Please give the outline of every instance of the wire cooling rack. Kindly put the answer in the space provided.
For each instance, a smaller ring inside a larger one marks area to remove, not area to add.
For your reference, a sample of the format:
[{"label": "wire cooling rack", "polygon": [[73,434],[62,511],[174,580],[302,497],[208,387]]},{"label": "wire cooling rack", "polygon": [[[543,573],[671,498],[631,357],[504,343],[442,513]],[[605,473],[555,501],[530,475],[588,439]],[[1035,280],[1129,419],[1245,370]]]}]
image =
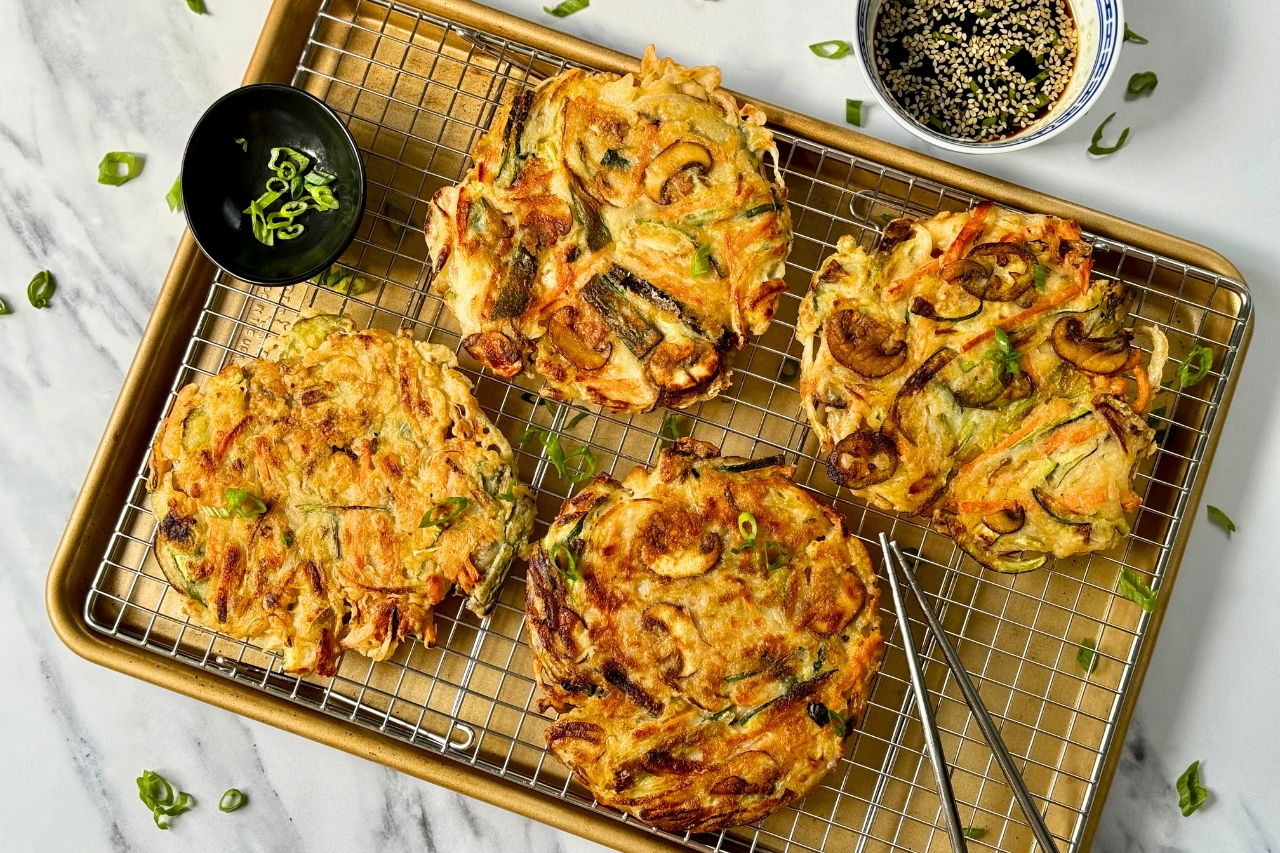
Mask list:
[{"label": "wire cooling rack", "polygon": [[[878,562],[874,539],[882,530],[919,554],[919,572],[1062,850],[1077,850],[1137,659],[1147,634],[1149,616],[1115,591],[1121,568],[1132,568],[1159,591],[1184,510],[1245,331],[1251,302],[1240,283],[1123,244],[1093,238],[1098,273],[1125,280],[1138,294],[1134,315],[1166,332],[1174,355],[1167,376],[1195,345],[1211,348],[1214,367],[1205,380],[1187,389],[1164,388],[1150,420],[1160,433],[1158,453],[1141,466],[1134,488],[1145,498],[1128,539],[1109,551],[1062,560],[1030,575],[1004,576],[981,569],[922,521],[872,510],[829,482],[799,405],[794,318],[811,276],[842,233],[873,244],[886,217],[966,209],[977,198],[782,132],[776,132],[796,230],[784,295],[769,331],[738,354],[732,388],[677,418],[679,430],[746,457],[785,453],[797,466],[797,481],[835,503]],[[415,337],[459,349],[459,330],[439,299],[422,286],[426,246],[419,226],[434,190],[458,181],[470,164],[467,152],[500,107],[522,88],[571,65],[563,59],[383,0],[329,0],[320,11],[293,82],[321,98],[344,118],[363,151],[368,175],[368,212],[343,262],[376,286],[350,298],[309,284],[277,289],[255,287],[218,273],[172,389],[214,374],[229,362],[252,358],[305,307],[347,314],[363,327],[410,328]],[[492,614],[481,621],[451,597],[437,608],[438,647],[407,643],[386,663],[348,653],[333,679],[284,676],[276,656],[189,623],[155,561],[144,466],[90,589],[84,613],[96,630],[405,741],[620,820],[630,819],[598,805],[545,750],[543,732],[550,718],[536,712],[530,653],[523,627],[524,565],[516,565]],[[751,826],[712,835],[661,835],[697,851],[947,850],[894,618],[884,612],[887,654],[866,716],[839,765],[807,799]],[[924,659],[963,821],[975,829],[974,848],[1029,851],[1034,843],[941,657],[926,643]],[[657,458],[663,412],[633,417],[600,413],[567,428],[566,410],[538,404],[536,381],[495,379],[460,351],[460,360],[493,423],[512,439],[532,424],[559,429],[569,445],[589,444],[603,470],[619,475]],[[539,536],[572,488],[533,448],[516,448],[521,477],[536,490]],[[1076,660],[1080,643],[1096,643],[1098,667],[1089,675]]]}]

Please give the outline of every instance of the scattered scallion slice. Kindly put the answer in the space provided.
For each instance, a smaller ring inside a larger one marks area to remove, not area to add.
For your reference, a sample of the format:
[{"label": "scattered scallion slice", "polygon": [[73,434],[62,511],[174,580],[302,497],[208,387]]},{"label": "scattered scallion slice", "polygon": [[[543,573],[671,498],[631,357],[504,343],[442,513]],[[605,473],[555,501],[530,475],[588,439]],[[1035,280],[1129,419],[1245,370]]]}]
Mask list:
[{"label": "scattered scallion slice", "polygon": [[710,243],[701,243],[698,246],[692,258],[690,270],[692,276],[696,278],[706,275],[710,267]]},{"label": "scattered scallion slice", "polygon": [[755,517],[749,512],[741,512],[738,521],[738,528],[742,541],[741,545],[732,549],[732,553],[737,554],[755,547],[758,527]]},{"label": "scattered scallion slice", "polygon": [[979,840],[984,837],[987,831],[986,828],[978,827],[969,827],[962,830],[962,835],[966,838],[975,840]]},{"label": "scattered scallion slice", "polygon": [[189,9],[197,14],[206,14],[206,11],[203,0],[186,0]]},{"label": "scattered scallion slice", "polygon": [[247,518],[257,515],[264,514],[267,510],[265,503],[259,498],[245,489],[228,488],[223,491],[228,510],[240,518]]},{"label": "scattered scallion slice", "polygon": [[[144,159],[135,154],[128,152],[109,152],[103,158],[99,166],[98,183],[107,185],[120,186],[138,176],[143,171]],[[124,172],[119,171],[120,166],[124,166]]]},{"label": "scattered scallion slice", "polygon": [[304,172],[310,164],[310,158],[303,154],[293,149],[286,147],[278,147],[270,149],[271,157],[267,167],[275,171],[288,164],[279,163],[279,159],[282,154],[287,157],[293,162],[295,169],[299,172]]},{"label": "scattered scallion slice", "polygon": [[320,211],[325,211],[335,209],[340,207],[330,187],[326,185],[307,185],[305,188],[310,195],[315,203],[315,208]]},{"label": "scattered scallion slice", "polygon": [[35,308],[42,309],[48,306],[50,299],[56,290],[56,283],[50,271],[42,270],[35,275],[28,285],[27,293],[30,304]]},{"label": "scattered scallion slice", "polygon": [[305,226],[299,223],[294,223],[279,227],[275,235],[281,240],[290,240],[295,239],[300,236],[305,231]]},{"label": "scattered scallion slice", "polygon": [[1176,375],[1181,388],[1188,388],[1198,383],[1207,376],[1213,365],[1213,354],[1211,348],[1198,344],[1193,347],[1177,370]]},{"label": "scattered scallion slice", "polygon": [[181,175],[175,181],[165,198],[171,212],[175,212],[183,207],[183,198],[181,182]]},{"label": "scattered scallion slice", "polygon": [[847,736],[848,732],[848,726],[844,717],[840,714],[832,709],[828,709],[828,717],[833,729],[837,736],[843,738]]},{"label": "scattered scallion slice", "polygon": [[228,813],[235,811],[244,806],[247,802],[247,798],[239,789],[231,788],[224,793],[218,803],[218,807],[220,811]]},{"label": "scattered scallion slice", "polygon": [[152,811],[154,822],[159,829],[168,830],[171,822],[169,819],[189,810],[193,804],[193,800],[188,793],[179,791],[176,795],[173,788],[165,778],[150,770],[145,770],[136,780],[141,801]]},{"label": "scattered scallion slice", "polygon": [[861,127],[862,123],[861,111],[863,104],[863,100],[846,99],[846,122],[851,125]]},{"label": "scattered scallion slice", "polygon": [[12,310],[2,297],[0,299],[0,316],[1,316],[13,313]]},{"label": "scattered scallion slice", "polygon": [[1123,596],[1136,603],[1145,611],[1150,612],[1154,610],[1158,593],[1152,590],[1138,573],[1132,569],[1125,567],[1121,570],[1119,581],[1119,590]]},{"label": "scattered scallion slice", "polygon": [[460,516],[470,503],[469,499],[465,497],[451,497],[439,501],[423,515],[419,525],[419,529],[439,527],[443,530],[448,528],[453,521]]},{"label": "scattered scallion slice", "polygon": [[354,271],[347,267],[335,264],[330,270],[311,280],[315,283],[346,296],[356,296],[371,291],[375,285],[363,277],[356,275]]},{"label": "scattered scallion slice", "polygon": [[304,177],[304,182],[309,185],[321,186],[330,184],[336,179],[335,175],[325,172],[317,167],[308,172]]},{"label": "scattered scallion slice", "polygon": [[677,416],[669,412],[664,416],[658,431],[659,445],[666,444],[672,444],[681,438],[680,430],[678,425]]},{"label": "scattered scallion slice", "polygon": [[1191,764],[1177,780],[1176,786],[1179,796],[1179,806],[1183,816],[1188,817],[1204,804],[1207,798],[1207,791],[1200,783],[1199,768],[1199,760]]},{"label": "scattered scallion slice", "polygon": [[1101,145],[1102,138],[1108,123],[1116,116],[1113,112],[1102,122],[1093,135],[1088,153],[1098,156],[1108,155],[1121,149],[1127,140],[1130,129],[1126,127],[1121,133],[1115,146],[1108,147]]},{"label": "scattered scallion slice", "polygon": [[[575,581],[580,580],[581,576],[577,569],[576,561],[570,549],[564,543],[558,542],[553,545],[550,555],[551,564],[568,580]],[[563,565],[560,560],[561,555],[565,556]]]},{"label": "scattered scallion slice", "polygon": [[545,12],[555,17],[560,18],[566,17],[589,7],[590,3],[589,0],[565,0],[554,7],[544,7]]},{"label": "scattered scallion slice", "polygon": [[1126,91],[1126,97],[1130,99],[1136,98],[1154,91],[1158,84],[1158,80],[1157,75],[1153,72],[1140,72],[1132,75],[1128,84]]},{"label": "scattered scallion slice", "polygon": [[237,138],[234,142],[241,147],[243,151],[247,153],[248,147],[248,143],[246,138]]},{"label": "scattered scallion slice", "polygon": [[1236,527],[1233,521],[1220,509],[1210,504],[1207,508],[1207,513],[1210,520],[1216,523],[1228,532],[1231,533],[1236,531]]},{"label": "scattered scallion slice", "polygon": [[1011,340],[1006,332],[997,325],[994,329],[994,338],[996,345],[987,355],[988,359],[995,362],[998,376],[1002,377],[1006,374],[1017,377],[1020,373],[1019,360],[1023,358],[1023,354],[1014,349]]},{"label": "scattered scallion slice", "polygon": [[791,556],[787,550],[777,541],[769,540],[765,545],[763,552],[767,571],[771,572],[784,567],[789,564],[791,560]]},{"label": "scattered scallion slice", "polygon": [[821,58],[830,59],[838,59],[843,57],[850,53],[851,47],[848,42],[841,40],[830,40],[809,45],[810,51]]},{"label": "scattered scallion slice", "polygon": [[[417,227],[412,218],[411,211],[405,207],[393,198],[387,198],[384,204],[382,212],[387,218],[388,225],[397,238],[402,237],[406,231]],[[398,213],[403,215],[399,218],[393,215]]]},{"label": "scattered scallion slice", "polygon": [[1087,675],[1092,673],[1097,669],[1098,663],[1096,651],[1096,642],[1087,638],[1082,640],[1078,648],[1076,660]]},{"label": "scattered scallion slice", "polygon": [[1036,290],[1043,293],[1046,288],[1048,269],[1038,264],[1033,266],[1034,285]]},{"label": "scattered scallion slice", "polygon": [[[540,427],[530,427],[518,438],[518,444],[522,445],[536,438],[542,444],[548,459],[561,477],[574,484],[578,484],[594,476],[596,468],[596,460],[590,448],[584,445],[569,453],[565,453],[558,435]],[[574,460],[583,460],[577,467],[569,464]]]},{"label": "scattered scallion slice", "polygon": [[1148,39],[1133,32],[1126,23],[1124,30],[1123,41],[1143,45],[1148,44]]}]

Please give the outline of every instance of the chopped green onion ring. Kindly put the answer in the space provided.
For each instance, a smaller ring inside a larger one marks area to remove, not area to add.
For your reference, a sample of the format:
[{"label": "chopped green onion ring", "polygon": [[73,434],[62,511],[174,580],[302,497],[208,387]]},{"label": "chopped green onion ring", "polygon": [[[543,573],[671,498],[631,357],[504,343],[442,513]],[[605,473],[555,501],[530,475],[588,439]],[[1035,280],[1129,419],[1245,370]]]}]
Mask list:
[{"label": "chopped green onion ring", "polygon": [[228,488],[224,490],[224,499],[230,512],[241,518],[247,518],[266,513],[268,508],[261,499],[244,489]]},{"label": "chopped green onion ring", "polygon": [[[467,497],[451,497],[439,501],[425,513],[420,522],[419,529],[434,527],[438,526],[445,530],[466,509],[470,502]],[[436,517],[438,511],[446,507],[453,507],[444,515]]]},{"label": "chopped green onion ring", "polygon": [[589,0],[565,0],[554,7],[544,7],[545,12],[557,18],[562,18],[582,10],[588,8],[590,4]]},{"label": "chopped green onion ring", "polygon": [[1126,91],[1126,98],[1131,99],[1136,98],[1154,91],[1158,84],[1158,80],[1157,75],[1153,72],[1140,72],[1132,75],[1129,81]]},{"label": "chopped green onion ring", "polygon": [[1123,41],[1143,45],[1148,44],[1148,39],[1132,31],[1127,24],[1124,27]]},{"label": "chopped green onion ring", "polygon": [[183,207],[183,198],[181,182],[181,175],[175,181],[165,198],[171,212],[175,212]]},{"label": "chopped green onion ring", "polygon": [[838,59],[843,57],[850,53],[851,47],[848,42],[841,40],[830,40],[809,45],[810,51],[821,58],[828,59]]},{"label": "chopped green onion ring", "polygon": [[[581,580],[581,576],[577,569],[576,561],[570,549],[563,542],[557,542],[552,546],[550,557],[553,566],[567,579],[571,581]],[[562,553],[566,561],[562,566],[559,557]]]},{"label": "chopped green onion ring", "polygon": [[295,239],[301,235],[305,230],[305,226],[299,223],[295,223],[280,227],[276,232],[276,236],[281,240],[290,240]]},{"label": "chopped green onion ring", "polygon": [[[120,186],[137,177],[142,171],[144,162],[142,158],[135,154],[128,152],[109,152],[103,157],[99,167],[98,183],[107,185]],[[123,165],[125,169],[124,173],[120,173],[117,167]]]},{"label": "chopped green onion ring", "polygon": [[322,171],[317,167],[306,174],[304,178],[305,183],[309,185],[321,186],[330,184],[336,179],[335,175]]},{"label": "chopped green onion ring", "polygon": [[1179,794],[1179,807],[1183,817],[1188,817],[1204,804],[1207,799],[1208,791],[1200,784],[1199,769],[1199,759],[1191,764],[1178,779],[1176,783],[1176,788]]},{"label": "chopped green onion ring", "polygon": [[863,100],[846,99],[846,122],[851,125],[861,127],[862,123],[861,111],[863,104]]},{"label": "chopped green onion ring", "polygon": [[1154,611],[1158,593],[1152,590],[1135,570],[1125,567],[1121,571],[1119,582],[1119,590],[1122,595],[1140,606],[1144,611],[1149,612]]},{"label": "chopped green onion ring", "polygon": [[1222,510],[1210,504],[1207,508],[1207,513],[1210,520],[1216,523],[1230,533],[1235,532],[1236,527],[1233,521]]},{"label": "chopped green onion ring", "polygon": [[[766,543],[763,551],[766,564],[767,571],[771,572],[784,567],[789,564],[791,560],[791,556],[787,550],[777,541],[770,540]],[[770,557],[771,552],[775,555]]]},{"label": "chopped green onion ring", "polygon": [[1101,145],[1103,135],[1108,124],[1115,116],[1114,111],[1102,122],[1093,135],[1088,153],[1098,156],[1108,155],[1121,149],[1127,140],[1131,128],[1125,128],[1121,133],[1115,146],[1108,147]]},{"label": "chopped green onion ring", "polygon": [[290,148],[284,147],[271,148],[271,158],[268,164],[269,169],[276,171],[281,167],[278,161],[282,152],[293,161],[298,171],[305,171],[311,162],[310,158]]},{"label": "chopped green onion ring", "polygon": [[1077,662],[1087,675],[1091,674],[1097,669],[1098,663],[1096,651],[1096,644],[1094,640],[1086,638],[1082,640],[1078,648],[1077,655]]},{"label": "chopped green onion ring", "polygon": [[1213,351],[1206,346],[1197,344],[1193,347],[1177,370],[1176,375],[1181,388],[1187,388],[1195,385],[1207,376],[1213,365]]},{"label": "chopped green onion ring", "polygon": [[281,206],[280,213],[287,217],[292,218],[304,213],[309,207],[306,202],[298,201],[290,201]]},{"label": "chopped green onion ring", "polygon": [[701,243],[697,247],[692,259],[690,271],[692,276],[696,278],[706,275],[710,267],[710,250],[711,248],[709,243]]},{"label": "chopped green onion ring", "polygon": [[1,316],[13,313],[11,307],[0,297],[0,316]]},{"label": "chopped green onion ring", "polygon": [[296,164],[286,160],[277,167],[276,171],[279,178],[285,181],[292,181],[298,174],[298,170]]},{"label": "chopped green onion ring", "polygon": [[35,275],[28,285],[27,293],[30,304],[35,308],[42,309],[48,306],[50,299],[56,290],[56,282],[49,270],[42,270]]},{"label": "chopped green onion ring", "polygon": [[218,806],[220,811],[228,813],[235,811],[244,806],[248,802],[246,797],[239,789],[231,788],[224,793],[219,801]]},{"label": "chopped green onion ring", "polygon": [[247,139],[243,138],[237,138],[234,142],[241,147],[243,151],[247,153],[248,145]]},{"label": "chopped green onion ring", "polygon": [[735,554],[755,547],[755,542],[758,532],[757,521],[750,512],[741,512],[738,521],[738,528],[742,541],[741,545],[731,550]]}]

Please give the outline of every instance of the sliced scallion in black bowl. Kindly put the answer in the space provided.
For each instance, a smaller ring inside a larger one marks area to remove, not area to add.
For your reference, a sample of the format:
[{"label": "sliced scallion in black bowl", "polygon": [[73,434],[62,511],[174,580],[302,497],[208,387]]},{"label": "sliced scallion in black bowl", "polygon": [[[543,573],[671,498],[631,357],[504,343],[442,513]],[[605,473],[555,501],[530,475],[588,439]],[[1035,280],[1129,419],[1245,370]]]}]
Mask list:
[{"label": "sliced scallion in black bowl", "polygon": [[[183,158],[181,184],[187,221],[197,242],[213,262],[237,278],[259,285],[282,286],[309,279],[329,269],[342,255],[355,236],[365,208],[365,174],[357,145],[344,123],[324,103],[300,89],[278,84],[256,84],[235,90],[214,103],[195,126]],[[266,212],[290,228],[291,239],[262,240],[263,217],[244,212],[256,201],[261,202],[269,180],[278,179],[279,162],[272,168],[273,150],[286,149],[309,161],[306,171],[333,177],[325,183],[324,199],[313,205],[311,193],[301,192],[297,200],[287,191]],[[291,202],[294,209],[305,203],[314,208],[283,220],[277,209]]]}]

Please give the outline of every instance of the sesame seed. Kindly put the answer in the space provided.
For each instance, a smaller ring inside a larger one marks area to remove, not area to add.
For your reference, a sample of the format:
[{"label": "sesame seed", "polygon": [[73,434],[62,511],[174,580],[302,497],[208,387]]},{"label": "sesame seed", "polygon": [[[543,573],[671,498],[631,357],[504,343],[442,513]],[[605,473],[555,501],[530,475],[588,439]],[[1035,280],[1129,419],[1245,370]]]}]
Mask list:
[{"label": "sesame seed", "polygon": [[888,90],[907,113],[921,123],[958,138],[989,141],[1017,134],[1046,114],[1065,91],[1075,66],[1078,38],[1077,28],[1065,0],[884,0],[877,19],[874,40],[875,66]]}]

